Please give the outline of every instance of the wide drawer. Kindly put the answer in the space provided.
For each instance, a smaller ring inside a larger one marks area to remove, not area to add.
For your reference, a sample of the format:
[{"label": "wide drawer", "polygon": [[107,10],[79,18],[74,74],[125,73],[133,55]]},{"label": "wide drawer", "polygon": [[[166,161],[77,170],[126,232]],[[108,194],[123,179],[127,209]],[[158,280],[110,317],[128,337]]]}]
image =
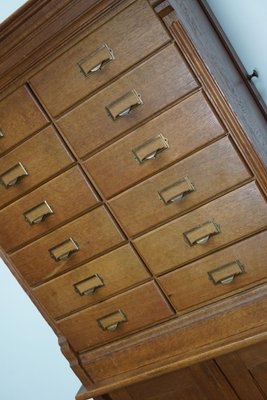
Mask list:
[{"label": "wide drawer", "polygon": [[72,146],[79,157],[82,157],[122,134],[129,129],[133,128],[134,126],[197,87],[197,84],[174,44],[170,45],[103,90],[63,117],[57,122],[63,133]]},{"label": "wide drawer", "polygon": [[[58,114],[82,98],[109,81],[170,40],[169,36],[147,2],[140,0],[130,6],[82,40],[34,76],[30,81],[44,103],[54,116]],[[112,49],[113,55],[109,53],[108,48]]]},{"label": "wide drawer", "polygon": [[244,165],[231,144],[227,138],[224,138],[200,151],[160,173],[141,184],[112,199],[109,203],[113,211],[116,215],[124,228],[130,236],[134,235],[173,216],[181,213],[232,187],[249,178],[250,174]]},{"label": "wide drawer", "polygon": [[198,209],[167,224],[135,240],[134,244],[137,249],[149,267],[155,274],[159,274],[165,271],[200,257],[219,248],[253,233],[267,226],[267,205],[257,187],[254,183],[250,183],[203,206]]},{"label": "wide drawer", "polygon": [[78,167],[75,167],[50,181],[21,199],[0,211],[0,225],[2,228],[0,231],[0,246],[8,251],[41,235],[88,209],[96,204],[98,201],[90,185]]},{"label": "wide drawer", "polygon": [[58,275],[64,271],[72,268],[76,265],[85,261],[123,242],[124,239],[111,218],[102,206],[81,217],[51,233],[18,251],[12,254],[11,258],[14,262],[18,271],[20,272],[29,284],[32,285],[44,280],[51,279],[54,275]]},{"label": "wide drawer", "polygon": [[73,163],[73,159],[66,149],[53,128],[48,127],[21,145],[11,152],[1,158],[0,173],[0,204],[2,206],[18,197],[59,172],[68,166]]},{"label": "wide drawer", "polygon": [[150,282],[115,297],[95,306],[86,309],[76,314],[58,322],[58,327],[65,337],[67,337],[70,344],[77,352],[121,337],[129,333],[145,327],[167,318],[173,314],[171,308],[154,282]]},{"label": "wide drawer", "polygon": [[182,311],[187,308],[194,307],[202,303],[211,301],[220,296],[224,296],[254,283],[267,278],[267,270],[266,266],[267,254],[267,231],[252,237],[193,263],[187,266],[178,269],[159,278],[159,282],[162,287],[171,300],[177,311]]},{"label": "wide drawer", "polygon": [[143,264],[128,244],[92,261],[80,267],[34,289],[33,291],[34,295],[45,307],[52,317],[57,318],[80,308],[97,303],[118,292],[143,281],[149,278],[149,274]]},{"label": "wide drawer", "polygon": [[38,106],[25,87],[21,87],[0,102],[0,154],[7,150],[43,127],[49,123],[47,119]]},{"label": "wide drawer", "polygon": [[[84,164],[89,174],[96,183],[104,195],[108,198],[125,189],[137,182],[165,167],[175,161],[180,159],[224,133],[224,131],[217,118],[202,93],[198,92],[133,132],[87,160]],[[160,153],[156,158],[139,163],[133,156],[132,150],[145,144],[150,140],[153,140],[158,134],[162,134],[168,141],[169,147]]]}]

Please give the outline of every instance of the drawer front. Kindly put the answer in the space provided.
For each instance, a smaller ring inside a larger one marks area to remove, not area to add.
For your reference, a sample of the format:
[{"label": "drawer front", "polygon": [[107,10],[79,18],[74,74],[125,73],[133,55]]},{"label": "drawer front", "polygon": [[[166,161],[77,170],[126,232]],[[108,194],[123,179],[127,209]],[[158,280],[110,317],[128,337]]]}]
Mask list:
[{"label": "drawer front", "polygon": [[[91,152],[115,138],[161,109],[192,90],[197,87],[196,83],[179,53],[174,45],[170,45],[118,80],[60,119],[59,118],[58,124],[67,139],[73,147],[78,156],[82,157]],[[134,109],[127,115],[126,111],[130,109]],[[136,93],[141,95],[141,101],[136,94]],[[134,93],[130,92],[134,89]],[[138,102],[143,103],[138,105]]]},{"label": "drawer front", "polygon": [[8,251],[29,241],[61,224],[95,205],[98,201],[91,187],[78,167],[74,168],[55,178],[28,195],[0,211],[0,226],[4,228],[0,230],[0,246]]},{"label": "drawer front", "polygon": [[[106,83],[170,40],[169,36],[147,2],[140,0],[130,6],[82,40],[42,70],[31,79],[31,83],[47,107],[54,116]],[[103,44],[112,49],[113,57],[109,55]],[[97,72],[89,72],[95,69]]]},{"label": "drawer front", "polygon": [[149,278],[149,274],[140,260],[130,246],[126,245],[107,254],[53,280],[34,289],[34,295],[45,307],[52,317],[57,318],[78,309],[97,303],[118,292],[143,281]]},{"label": "drawer front", "polygon": [[232,292],[267,278],[266,260],[267,258],[267,233],[266,231],[239,243],[206,257],[187,266],[167,274],[159,278],[159,282],[165,292],[170,298],[177,311],[182,311],[186,309],[231,293]]},{"label": "drawer front", "polygon": [[13,146],[48,124],[48,121],[25,87],[21,87],[10,95],[0,102],[0,154],[1,154],[9,149]]},{"label": "drawer front", "polygon": [[54,275],[58,275],[64,271],[72,268],[76,265],[85,261],[125,241],[111,218],[103,207],[99,207],[70,223],[62,227],[20,250],[12,254],[11,258],[14,262],[18,270],[24,277],[31,286],[43,280],[51,279]]},{"label": "drawer front", "polygon": [[73,159],[69,154],[53,128],[49,127],[39,133],[5,156],[1,158],[0,175],[0,180],[2,184],[0,184],[0,207],[20,196],[45,180],[51,177],[73,163]]},{"label": "drawer front", "polygon": [[[89,159],[85,163],[86,168],[102,192],[108,198],[161,169],[173,162],[180,159],[224,133],[223,129],[207,102],[202,93],[198,92],[146,124],[129,135],[113,144]],[[132,150],[145,143],[160,133],[168,140],[169,147],[160,153],[157,158],[145,161],[141,164],[134,159]]]},{"label": "drawer front", "polygon": [[[154,282],[150,282],[131,290],[126,293],[119,295],[100,304],[89,308],[58,322],[58,326],[63,335],[67,337],[70,344],[77,352],[121,337],[131,332],[170,317],[173,313],[169,305]],[[115,314],[118,310],[121,312]]]},{"label": "drawer front", "polygon": [[134,235],[173,216],[183,212],[236,185],[250,177],[250,174],[238,156],[233,147],[226,137],[217,142],[155,176],[152,178],[114,198],[109,203],[113,211],[116,215],[124,228],[130,236]]},{"label": "drawer front", "polygon": [[158,274],[193,260],[213,251],[234,241],[242,238],[267,226],[267,206],[265,201],[254,183],[250,183],[216,200],[149,233],[135,240],[134,244],[146,263],[154,273]]}]

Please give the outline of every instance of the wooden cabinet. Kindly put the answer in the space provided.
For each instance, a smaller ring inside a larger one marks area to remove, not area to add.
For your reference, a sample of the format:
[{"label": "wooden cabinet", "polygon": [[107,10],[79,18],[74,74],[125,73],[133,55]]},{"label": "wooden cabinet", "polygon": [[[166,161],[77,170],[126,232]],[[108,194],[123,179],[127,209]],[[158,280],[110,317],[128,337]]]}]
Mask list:
[{"label": "wooden cabinet", "polygon": [[[228,55],[204,14],[201,1],[109,0],[76,1],[34,0],[0,27],[0,37],[4,49],[0,64],[0,253],[14,274],[58,336],[61,349],[83,386],[76,396],[77,400],[104,395],[112,400],[145,399],[157,400],[182,398],[239,400],[238,383],[228,375],[227,368],[231,364],[226,353],[236,350],[241,351],[235,362],[252,373],[264,394],[265,386],[264,363],[257,352],[255,365],[244,347],[267,338],[267,308],[266,233],[267,222],[266,121]],[[192,364],[205,360],[202,366]],[[20,31],[23,21],[25,32]]]}]

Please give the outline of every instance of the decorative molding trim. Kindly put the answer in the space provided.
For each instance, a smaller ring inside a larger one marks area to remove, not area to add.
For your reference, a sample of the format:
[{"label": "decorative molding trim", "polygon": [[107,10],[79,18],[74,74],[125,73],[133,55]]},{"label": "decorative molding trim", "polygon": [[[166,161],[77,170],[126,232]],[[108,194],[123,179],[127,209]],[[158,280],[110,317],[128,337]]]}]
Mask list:
[{"label": "decorative molding trim", "polygon": [[[143,332],[80,355],[81,362],[85,369],[94,378],[95,384],[78,400],[85,400],[86,398],[109,392],[122,387],[194,364],[263,341],[267,339],[267,284],[259,287],[179,317]],[[156,347],[158,350],[158,354],[153,351]],[[240,322],[246,320],[246,326]]]}]

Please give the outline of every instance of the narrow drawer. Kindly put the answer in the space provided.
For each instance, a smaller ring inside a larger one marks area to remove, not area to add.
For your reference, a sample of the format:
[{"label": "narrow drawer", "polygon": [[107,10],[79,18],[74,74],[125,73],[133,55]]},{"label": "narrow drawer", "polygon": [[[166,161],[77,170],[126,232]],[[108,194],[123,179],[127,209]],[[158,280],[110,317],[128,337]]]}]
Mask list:
[{"label": "narrow drawer", "polygon": [[45,307],[52,317],[57,318],[80,308],[94,304],[120,291],[143,281],[149,278],[149,274],[140,260],[130,246],[126,245],[107,254],[53,280],[34,289],[34,295]]},{"label": "narrow drawer", "polygon": [[[202,93],[198,92],[146,124],[89,159],[85,163],[85,167],[103,193],[108,198],[125,189],[139,181],[165,167],[176,160],[180,159],[224,133],[223,129]],[[140,164],[133,156],[132,150],[141,146],[158,135],[161,134],[167,139],[169,146],[154,159],[148,160]]]},{"label": "narrow drawer", "polygon": [[0,154],[1,154],[30,135],[39,130],[49,123],[46,117],[35,102],[25,87],[21,87],[0,102]]},{"label": "narrow drawer", "polygon": [[8,251],[43,234],[61,224],[65,221],[79,214],[95,205],[98,201],[91,187],[78,167],[75,167],[70,170],[55,178],[16,202],[0,211],[0,226],[3,227],[0,231],[0,246]]},{"label": "narrow drawer", "polygon": [[174,45],[170,45],[103,90],[63,117],[58,120],[58,124],[66,138],[70,142],[78,156],[82,157],[122,134],[127,130],[132,128],[137,124],[192,90],[198,86],[183,60],[180,54]]},{"label": "narrow drawer", "polygon": [[0,207],[15,199],[65,168],[69,165],[73,163],[73,159],[66,149],[53,128],[49,127],[36,135],[8,154],[1,158],[0,175]]},{"label": "narrow drawer", "polygon": [[227,138],[224,138],[219,141],[178,163],[141,184],[112,199],[109,203],[112,209],[127,232],[130,236],[134,235],[192,207],[228,189],[249,178],[250,174],[244,165],[231,144]]},{"label": "narrow drawer", "polygon": [[167,318],[171,316],[173,313],[169,305],[154,282],[150,282],[115,297],[95,306],[89,308],[58,322],[58,326],[63,335],[67,337],[70,344],[77,352],[121,337],[131,332],[145,327]]},{"label": "narrow drawer", "polygon": [[223,296],[257,282],[267,278],[266,260],[267,258],[267,231],[222,250],[184,267],[160,277],[159,282],[162,287],[171,300],[177,311],[182,311],[185,309],[196,306],[199,304],[213,300],[220,296]]},{"label": "narrow drawer", "polygon": [[14,253],[11,257],[19,271],[30,285],[34,285],[43,280],[51,279],[54,275],[58,275],[64,271],[72,268],[76,265],[101,253],[125,241],[111,218],[102,206],[92,211],[40,239],[18,251]]},{"label": "narrow drawer", "polygon": [[[139,0],[121,12],[63,54],[29,80],[46,106],[54,116],[58,114],[82,98],[109,81],[170,40],[169,36],[150,6],[144,0]],[[109,48],[113,51],[110,55]]]},{"label": "narrow drawer", "polygon": [[267,208],[266,203],[258,189],[254,183],[250,183],[218,199],[147,234],[135,240],[134,244],[146,263],[154,273],[158,274],[183,264],[200,257],[214,250],[253,233],[267,226]]}]

